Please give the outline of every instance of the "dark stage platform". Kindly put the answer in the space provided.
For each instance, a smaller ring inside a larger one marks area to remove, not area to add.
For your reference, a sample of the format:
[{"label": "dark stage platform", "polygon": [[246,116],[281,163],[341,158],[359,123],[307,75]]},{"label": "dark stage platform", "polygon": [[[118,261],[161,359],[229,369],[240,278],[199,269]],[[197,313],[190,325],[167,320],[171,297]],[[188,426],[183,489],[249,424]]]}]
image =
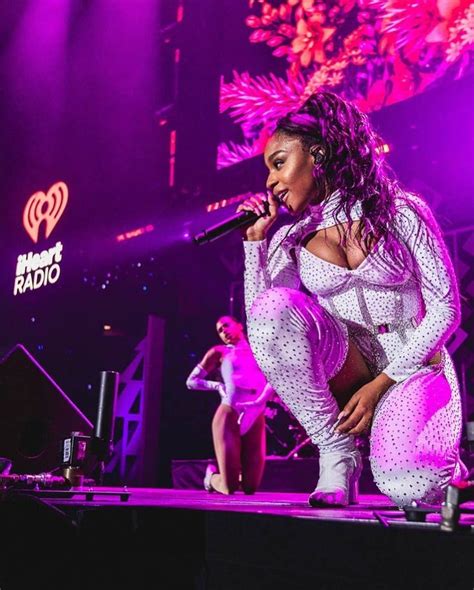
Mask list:
[{"label": "dark stage platform", "polygon": [[463,503],[459,529],[454,532],[440,531],[440,515],[435,512],[426,514],[426,522],[410,522],[404,513],[382,495],[362,495],[359,505],[343,509],[314,509],[307,506],[307,494],[261,492],[249,497],[239,493],[230,497],[195,490],[95,487],[68,490],[5,491],[0,504],[3,545],[0,566],[0,589],[7,590],[21,588],[128,589],[175,588],[199,590],[351,589],[355,588],[396,590],[408,588],[472,590],[474,583],[474,503]]}]

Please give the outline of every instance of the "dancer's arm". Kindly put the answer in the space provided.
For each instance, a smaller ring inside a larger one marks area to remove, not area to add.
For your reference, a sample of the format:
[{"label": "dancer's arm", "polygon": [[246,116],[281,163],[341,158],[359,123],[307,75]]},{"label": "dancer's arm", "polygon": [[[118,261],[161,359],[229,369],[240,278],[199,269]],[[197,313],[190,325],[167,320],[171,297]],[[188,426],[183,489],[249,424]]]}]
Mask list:
[{"label": "dancer's arm", "polygon": [[187,388],[191,390],[209,390],[218,391],[222,396],[222,391],[225,385],[221,382],[208,379],[207,378],[220,364],[222,355],[218,346],[212,348],[206,353],[201,361],[193,368],[186,381]]}]

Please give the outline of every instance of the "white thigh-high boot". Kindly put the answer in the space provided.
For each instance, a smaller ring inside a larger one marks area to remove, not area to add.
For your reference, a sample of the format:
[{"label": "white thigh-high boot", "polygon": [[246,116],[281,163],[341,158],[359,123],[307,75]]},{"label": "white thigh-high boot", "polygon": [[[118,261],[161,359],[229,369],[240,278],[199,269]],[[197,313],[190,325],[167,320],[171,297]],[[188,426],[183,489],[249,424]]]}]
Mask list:
[{"label": "white thigh-high boot", "polygon": [[355,445],[353,436],[333,432],[339,411],[336,401],[329,389],[328,382],[341,368],[347,354],[348,340],[346,329],[314,300],[300,291],[281,287],[267,290],[255,299],[247,320],[249,341],[257,362],[270,383],[303,427],[312,441],[319,449],[320,474],[317,487],[308,500],[312,506],[328,505],[344,506],[357,501],[357,484],[361,469],[361,456]]}]

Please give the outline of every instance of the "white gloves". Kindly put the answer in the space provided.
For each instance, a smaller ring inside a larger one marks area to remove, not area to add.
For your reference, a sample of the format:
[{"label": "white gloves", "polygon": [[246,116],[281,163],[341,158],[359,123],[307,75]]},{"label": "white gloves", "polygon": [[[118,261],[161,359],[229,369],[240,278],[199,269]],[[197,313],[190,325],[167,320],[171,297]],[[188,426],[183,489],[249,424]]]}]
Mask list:
[{"label": "white gloves", "polygon": [[188,377],[186,381],[186,385],[188,389],[195,390],[209,390],[218,391],[222,398],[225,393],[225,387],[223,383],[218,381],[214,381],[205,379],[208,373],[200,364],[197,364]]}]

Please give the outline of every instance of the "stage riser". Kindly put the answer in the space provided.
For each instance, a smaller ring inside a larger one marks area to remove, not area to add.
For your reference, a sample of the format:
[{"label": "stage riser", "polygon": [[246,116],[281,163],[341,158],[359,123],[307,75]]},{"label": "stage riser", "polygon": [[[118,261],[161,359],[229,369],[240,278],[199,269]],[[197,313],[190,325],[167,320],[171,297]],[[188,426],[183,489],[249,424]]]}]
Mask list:
[{"label": "stage riser", "polygon": [[287,589],[363,590],[472,590],[474,579],[474,564],[468,553],[474,549],[474,537],[460,534],[454,536],[437,531],[398,529],[387,529],[381,526],[357,524],[345,522],[330,522],[249,515],[230,514],[225,518],[214,512],[207,519],[208,533],[207,563],[209,571],[208,590],[238,590],[242,588],[257,590]]},{"label": "stage riser", "polygon": [[[2,590],[26,588],[113,590],[120,588],[158,588],[192,590],[359,590],[449,590],[472,590],[474,535],[462,533],[444,533],[438,530],[416,530],[412,528],[386,528],[378,524],[327,521],[279,516],[158,507],[108,506],[71,506],[67,514],[59,514],[56,509],[35,500],[22,499],[0,503],[4,536],[10,540],[0,558],[0,583]],[[44,530],[49,530],[50,541],[44,539]]]}]

